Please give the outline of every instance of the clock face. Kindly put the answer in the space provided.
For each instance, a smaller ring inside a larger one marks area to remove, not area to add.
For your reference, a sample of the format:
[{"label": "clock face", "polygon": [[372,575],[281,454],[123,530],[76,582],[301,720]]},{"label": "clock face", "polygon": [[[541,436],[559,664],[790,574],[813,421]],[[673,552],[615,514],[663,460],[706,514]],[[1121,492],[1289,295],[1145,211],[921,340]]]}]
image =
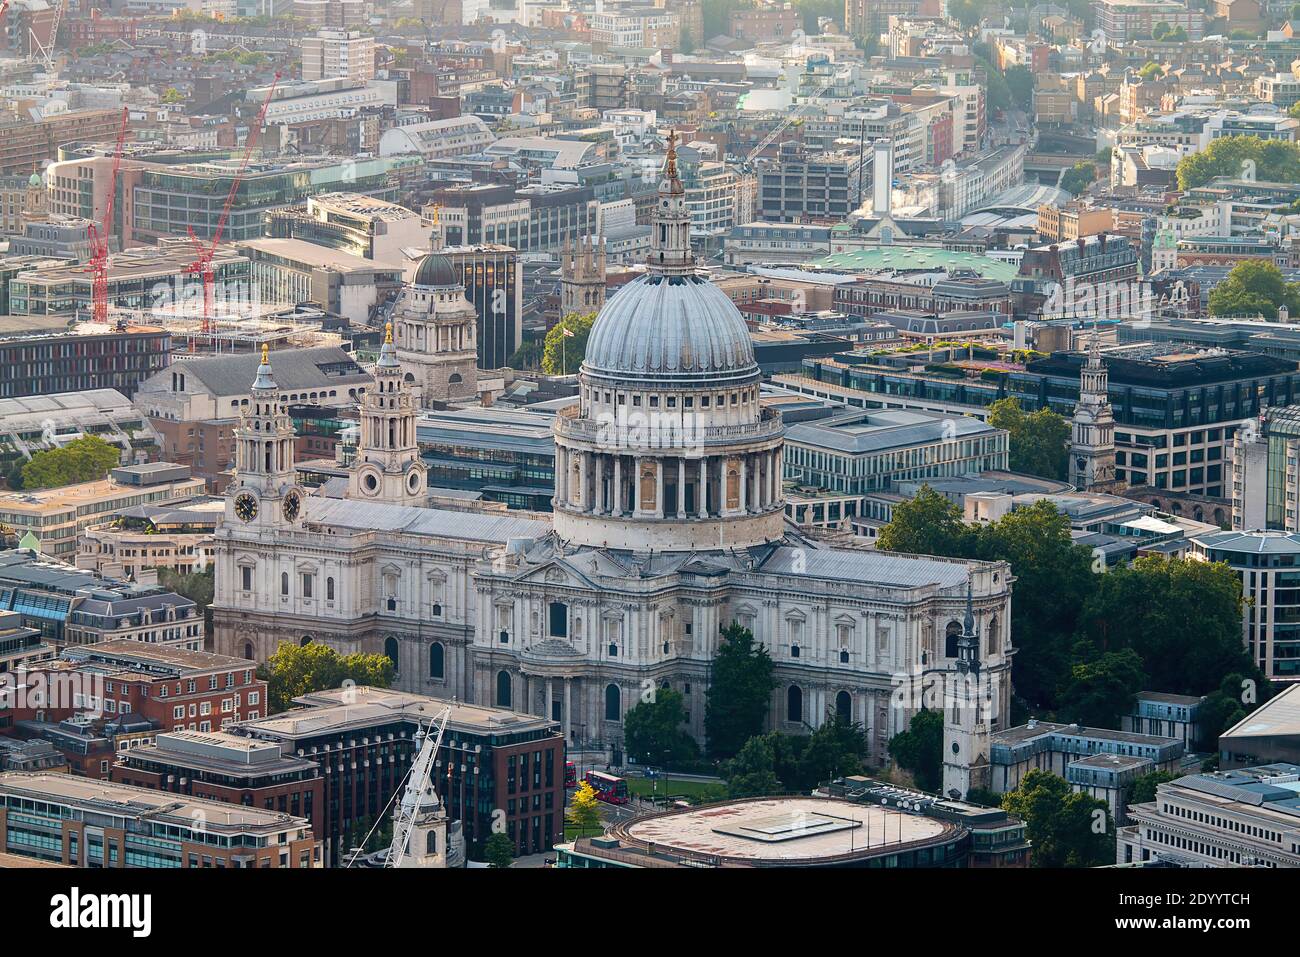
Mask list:
[{"label": "clock face", "polygon": [[301,500],[299,494],[291,491],[285,498],[283,504],[283,513],[286,520],[290,522],[294,521],[300,512]]},{"label": "clock face", "polygon": [[245,493],[238,496],[235,501],[235,514],[242,520],[246,522],[252,521],[256,516],[258,512],[258,503],[256,498],[252,494]]}]

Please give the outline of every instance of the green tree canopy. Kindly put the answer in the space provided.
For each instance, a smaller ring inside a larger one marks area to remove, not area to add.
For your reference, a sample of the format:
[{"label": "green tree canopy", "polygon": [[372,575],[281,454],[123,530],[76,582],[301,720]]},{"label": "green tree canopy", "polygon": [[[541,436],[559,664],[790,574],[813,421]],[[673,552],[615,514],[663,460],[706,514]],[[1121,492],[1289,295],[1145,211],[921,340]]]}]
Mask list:
[{"label": "green tree canopy", "polygon": [[1011,470],[1050,479],[1063,480],[1068,472],[1068,455],[1069,425],[1063,417],[1045,407],[1029,414],[1023,410],[1018,399],[1011,397],[996,401],[990,407],[988,424],[1009,432],[1009,463]]},{"label": "green tree canopy", "polygon": [[710,756],[717,758],[729,758],[736,754],[747,740],[760,733],[770,706],[771,694],[776,685],[773,673],[773,664],[766,647],[755,641],[751,631],[735,622],[721,630],[721,640],[713,661],[711,682],[706,692],[705,728]]},{"label": "green tree canopy", "polygon": [[500,832],[493,832],[484,844],[484,860],[491,868],[500,869],[509,868],[513,860],[514,852],[514,845],[507,834]]},{"label": "green tree canopy", "polygon": [[1240,575],[1225,564],[1153,555],[1142,557],[1097,576],[1096,587],[1085,604],[1081,618],[1085,634],[1097,648],[1109,651],[1132,649],[1143,663],[1151,687],[1173,694],[1202,695],[1216,689],[1223,675],[1237,672],[1250,673],[1253,666],[1243,647],[1241,635],[1242,600]]},{"label": "green tree canopy", "polygon": [[195,602],[204,615],[205,636],[211,636],[213,616],[211,605],[214,595],[214,566],[209,565],[207,569],[197,572],[183,573],[167,568],[158,569],[160,585]]},{"label": "green tree canopy", "polygon": [[[571,313],[564,316],[546,333],[543,350],[542,369],[547,375],[577,374],[585,355],[586,345],[596,316],[595,312],[585,314]],[[565,335],[566,330],[573,335]]]},{"label": "green tree canopy", "polygon": [[1060,181],[1060,188],[1076,196],[1084,192],[1097,179],[1097,171],[1094,162],[1082,161],[1074,164],[1070,169],[1066,170]]},{"label": "green tree canopy", "polygon": [[1154,61],[1147,61],[1138,71],[1138,75],[1144,80],[1152,80],[1163,76],[1164,72],[1163,67],[1158,63]]},{"label": "green tree canopy", "polygon": [[969,554],[973,542],[974,530],[965,524],[959,507],[924,483],[915,496],[895,506],[889,523],[881,529],[877,539],[877,549],[909,554],[959,557]]},{"label": "green tree canopy", "polygon": [[1210,292],[1209,308],[1212,315],[1262,314],[1266,318],[1275,320],[1278,316],[1280,306],[1285,305],[1292,317],[1300,316],[1300,284],[1286,282],[1279,268],[1271,262],[1261,259],[1243,260],[1234,266],[1226,278]]},{"label": "green tree canopy", "polygon": [[1073,793],[1069,784],[1057,775],[1035,768],[1028,772],[1017,789],[1004,795],[1002,808],[1026,821],[1026,835],[1033,846],[1033,862],[1036,867],[1094,867],[1114,862],[1114,844],[1106,802],[1083,793]]},{"label": "green tree canopy", "polygon": [[889,754],[899,766],[910,772],[918,788],[930,792],[937,792],[942,784],[942,763],[943,717],[939,711],[923,709],[912,718],[908,728],[893,737],[888,744]]},{"label": "green tree canopy", "polygon": [[627,753],[639,764],[680,770],[698,758],[698,749],[694,740],[685,729],[686,715],[682,693],[669,688],[656,689],[650,700],[644,700],[628,710],[624,718],[624,734]]},{"label": "green tree canopy", "polygon": [[1175,775],[1167,771],[1155,771],[1136,777],[1129,788],[1125,800],[1125,805],[1130,806],[1136,804],[1149,803],[1155,800],[1158,785],[1174,780]]},{"label": "green tree canopy", "polygon": [[1117,652],[1099,653],[1087,643],[1081,643],[1083,651],[1076,650],[1076,662],[1072,665],[1070,678],[1060,695],[1059,718],[1088,727],[1119,729],[1121,716],[1130,713],[1134,695],[1142,689],[1145,682],[1142,661],[1133,649],[1127,648]]},{"label": "green tree canopy", "polygon": [[272,714],[289,709],[294,698],[311,692],[339,688],[348,680],[359,686],[390,687],[394,674],[393,664],[386,655],[359,653],[341,656],[329,646],[313,642],[303,646],[283,643],[259,670],[259,676],[268,682],[268,707]]},{"label": "green tree canopy", "polygon": [[1034,76],[1027,66],[1016,65],[1006,68],[1005,73],[1005,79],[1012,104],[1019,109],[1026,111],[1032,111],[1034,86]]},{"label": "green tree canopy", "polygon": [[22,467],[22,486],[27,489],[55,488],[71,484],[102,480],[113,467],[120,463],[121,453],[117,447],[94,435],[86,435],[61,447],[38,452]]},{"label": "green tree canopy", "polygon": [[782,786],[774,770],[775,757],[772,742],[767,736],[755,735],[746,740],[733,759],[723,762],[722,775],[727,784],[728,795],[733,798],[754,797],[780,793]]},{"label": "green tree canopy", "polygon": [[1213,140],[1205,150],[1185,156],[1177,166],[1178,187],[1184,191],[1204,185],[1217,176],[1289,183],[1300,181],[1300,148],[1289,142],[1278,140],[1265,140],[1252,136],[1230,136]]}]

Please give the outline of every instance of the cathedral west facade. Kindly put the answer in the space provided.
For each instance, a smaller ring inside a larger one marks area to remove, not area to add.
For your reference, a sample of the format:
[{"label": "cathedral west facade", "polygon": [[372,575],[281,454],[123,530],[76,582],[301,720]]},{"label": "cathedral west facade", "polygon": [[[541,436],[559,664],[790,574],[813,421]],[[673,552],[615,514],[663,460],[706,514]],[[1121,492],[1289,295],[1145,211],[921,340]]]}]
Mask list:
[{"label": "cathedral west facade", "polygon": [[698,275],[689,245],[689,216],[671,148],[656,204],[654,243],[647,272],[605,303],[591,332],[577,401],[557,415],[554,514],[548,522],[507,514],[425,508],[418,450],[412,441],[418,406],[445,386],[467,384],[463,336],[420,335],[412,330],[445,328],[461,309],[436,253],[423,262],[399,312],[407,326],[383,351],[362,407],[361,445],[346,498],[307,495],[294,483],[292,425],[277,403],[272,357],[266,356],[237,436],[238,463],[216,539],[215,647],[219,652],[265,661],[281,643],[325,642],[339,651],[388,654],[396,664],[399,689],[551,716],[561,724],[570,747],[621,753],[624,715],[660,687],[683,693],[690,731],[703,743],[706,691],[722,628],[736,621],[752,630],[776,663],[769,728],[803,733],[836,713],[864,725],[872,760],[884,761],[887,743],[922,705],[909,686],[957,676],[960,656],[977,655],[994,692],[986,720],[993,730],[1007,726],[1010,687],[1010,569],[1003,563],[971,563],[833,547],[803,537],[783,520],[781,417],[759,403],[759,371],[744,321],[725,294]]}]

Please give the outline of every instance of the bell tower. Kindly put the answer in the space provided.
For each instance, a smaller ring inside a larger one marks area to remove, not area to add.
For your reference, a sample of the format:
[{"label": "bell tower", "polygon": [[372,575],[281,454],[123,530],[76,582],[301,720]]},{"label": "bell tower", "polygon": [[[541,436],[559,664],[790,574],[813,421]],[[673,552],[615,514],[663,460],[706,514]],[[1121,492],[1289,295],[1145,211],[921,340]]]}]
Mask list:
[{"label": "bell tower", "polygon": [[606,294],[606,257],[603,236],[578,238],[576,245],[566,244],[562,257],[560,317],[573,313],[585,314],[596,312],[603,306]]},{"label": "bell tower", "polygon": [[691,248],[690,233],[691,219],[677,165],[677,135],[674,129],[668,136],[668,148],[662,179],[659,185],[656,210],[653,220],[652,249],[648,265],[652,273],[665,276],[693,275],[696,265]]},{"label": "bell tower", "polygon": [[1099,332],[1094,324],[1089,344],[1086,362],[1081,371],[1079,398],[1072,421],[1069,455],[1069,482],[1081,491],[1112,489],[1116,483],[1116,462],[1113,413],[1108,397],[1108,372],[1101,358]]},{"label": "bell tower", "polygon": [[955,674],[947,675],[944,699],[942,794],[955,800],[965,799],[972,788],[988,789],[990,784],[991,725],[994,704],[989,691],[989,678],[981,669],[979,633],[975,626],[971,585],[969,581],[962,632],[957,639],[958,654]]},{"label": "bell tower", "polygon": [[280,406],[277,386],[274,380],[267,344],[263,344],[261,359],[251,390],[250,404],[241,414],[240,422],[234,433],[236,444],[236,472],[227,490],[226,521],[265,526],[295,523],[300,517],[304,492],[297,484],[294,457],[295,433],[291,418]]},{"label": "bell tower", "polygon": [[373,387],[364,395],[361,405],[360,442],[349,479],[348,498],[419,506],[427,503],[427,468],[421,460],[416,438],[416,414],[415,401],[397,358],[391,323],[386,326],[386,335],[376,368]]}]

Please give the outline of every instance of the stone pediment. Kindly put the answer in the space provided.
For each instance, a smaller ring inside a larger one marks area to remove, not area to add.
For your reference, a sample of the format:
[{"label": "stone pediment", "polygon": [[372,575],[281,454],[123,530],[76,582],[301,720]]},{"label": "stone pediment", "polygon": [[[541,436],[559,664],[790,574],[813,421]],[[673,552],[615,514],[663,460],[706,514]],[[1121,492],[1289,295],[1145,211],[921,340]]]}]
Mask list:
[{"label": "stone pediment", "polygon": [[587,588],[600,591],[600,586],[585,574],[566,561],[554,559],[541,565],[528,569],[522,574],[516,577],[515,581],[521,584],[543,584]]}]

